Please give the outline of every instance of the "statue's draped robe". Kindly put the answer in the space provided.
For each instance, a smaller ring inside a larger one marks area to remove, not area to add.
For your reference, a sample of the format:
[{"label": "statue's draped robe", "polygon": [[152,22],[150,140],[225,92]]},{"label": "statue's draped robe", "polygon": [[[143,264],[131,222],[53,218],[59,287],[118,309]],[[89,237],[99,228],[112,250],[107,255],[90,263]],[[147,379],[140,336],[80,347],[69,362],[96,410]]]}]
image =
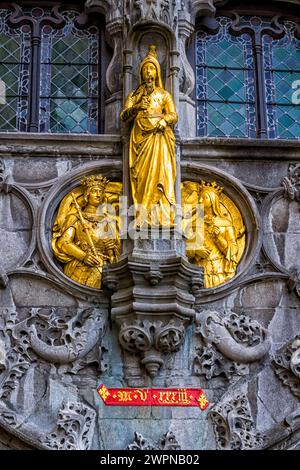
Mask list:
[{"label": "statue's draped robe", "polygon": [[[153,92],[149,95],[150,107],[145,111],[139,111],[135,118],[131,134],[129,155],[130,175],[132,194],[134,204],[141,204],[150,215],[152,204],[159,204],[161,212],[165,216],[167,221],[172,206],[176,205],[175,192],[176,164],[175,155],[175,138],[171,126],[177,122],[177,115],[172,97],[167,91],[160,87],[156,87]],[[139,93],[131,92],[128,97],[121,115],[122,120],[126,120],[132,117],[132,108],[140,98]],[[166,129],[162,132],[156,132],[157,123],[163,118],[167,123]]]},{"label": "statue's draped robe", "polygon": [[[208,257],[204,259],[198,258],[196,253],[197,264],[203,266],[204,270],[204,287],[208,288],[217,286],[231,279],[235,275],[237,263],[237,255],[238,249],[237,240],[234,227],[228,219],[217,216],[208,224],[204,219],[204,230],[205,246],[211,251]],[[217,241],[210,232],[214,225],[220,229],[220,234],[227,244],[226,248],[221,248]]]},{"label": "statue's draped robe", "polygon": [[[90,287],[97,288],[101,287],[102,272],[103,264],[105,264],[105,259],[109,254],[103,238],[99,236],[101,229],[101,221],[107,226],[107,218],[95,215],[89,215],[83,212],[82,214],[89,229],[89,232],[94,245],[97,256],[102,262],[99,266],[87,266],[84,261],[79,259],[74,256],[68,255],[64,250],[64,245],[69,244],[74,245],[82,250],[86,254],[94,254],[92,250],[85,230],[84,230],[77,214],[72,214],[67,217],[63,226],[58,229],[54,226],[55,235],[52,240],[52,248],[58,260],[64,264],[64,272],[68,277],[81,284]],[[117,257],[119,254],[119,240],[116,233],[109,232],[107,238],[114,240],[115,247],[114,249]]]}]

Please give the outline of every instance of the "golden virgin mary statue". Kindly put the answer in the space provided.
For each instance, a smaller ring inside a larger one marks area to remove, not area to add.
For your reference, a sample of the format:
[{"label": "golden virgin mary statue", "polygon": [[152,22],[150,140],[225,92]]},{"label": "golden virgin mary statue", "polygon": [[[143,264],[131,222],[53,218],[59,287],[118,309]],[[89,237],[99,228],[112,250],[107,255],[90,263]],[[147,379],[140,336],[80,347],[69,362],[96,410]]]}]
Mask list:
[{"label": "golden virgin mary statue", "polygon": [[148,54],[139,65],[139,86],[128,95],[124,108],[121,113],[121,120],[126,121],[133,121],[133,127],[131,132],[129,156],[130,177],[133,201],[137,210],[136,224],[140,226],[149,225],[169,226],[173,224],[174,214],[174,207],[176,203],[175,194],[176,163],[175,158],[175,138],[172,127],[177,121],[177,115],[171,94],[164,89],[162,83],[160,66],[156,54],[156,46],[150,45]]}]

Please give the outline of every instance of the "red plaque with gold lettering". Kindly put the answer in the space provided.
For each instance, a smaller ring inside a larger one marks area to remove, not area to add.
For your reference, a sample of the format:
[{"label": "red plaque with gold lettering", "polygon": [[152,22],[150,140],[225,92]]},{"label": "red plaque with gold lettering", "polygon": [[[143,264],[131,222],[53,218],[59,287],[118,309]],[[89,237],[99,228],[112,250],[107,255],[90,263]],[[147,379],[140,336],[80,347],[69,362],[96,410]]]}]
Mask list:
[{"label": "red plaque with gold lettering", "polygon": [[201,410],[205,410],[209,404],[209,403],[204,393],[201,389],[179,388],[150,389],[148,388],[108,388],[103,384],[97,389],[99,394],[106,405],[123,406],[198,406]]}]

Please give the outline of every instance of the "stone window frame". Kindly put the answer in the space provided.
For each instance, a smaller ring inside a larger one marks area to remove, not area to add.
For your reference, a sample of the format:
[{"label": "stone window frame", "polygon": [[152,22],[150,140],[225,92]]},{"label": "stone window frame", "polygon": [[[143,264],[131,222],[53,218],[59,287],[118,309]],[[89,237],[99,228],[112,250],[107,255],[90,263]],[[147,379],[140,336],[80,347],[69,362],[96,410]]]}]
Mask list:
[{"label": "stone window frame", "polygon": [[[44,1],[41,7],[39,2],[32,0],[21,0],[16,3],[12,2],[0,2],[0,9],[12,10],[8,20],[9,27],[16,30],[25,25],[30,28],[31,40],[31,56],[29,65],[28,108],[27,124],[22,123],[21,128],[13,131],[1,129],[0,134],[11,132],[15,133],[22,132],[44,133],[40,129],[40,103],[41,99],[40,90],[40,82],[41,78],[40,73],[42,59],[41,54],[41,48],[42,30],[44,26],[48,25],[56,29],[61,29],[64,24],[63,19],[60,12],[70,10],[77,11],[79,14],[74,23],[77,28],[83,30],[93,26],[97,27],[99,31],[99,56],[98,71],[99,83],[98,106],[98,124],[97,132],[92,134],[88,132],[81,133],[79,134],[94,135],[103,134],[105,126],[105,101],[107,93],[107,89],[105,79],[105,73],[109,60],[110,53],[105,36],[105,20],[103,15],[94,14],[90,14],[84,9],[85,4],[84,0],[79,2],[75,1]],[[51,8],[51,15],[44,14],[40,18],[35,19],[30,15],[23,12],[23,8],[27,10],[33,8],[45,10]],[[47,134],[56,134],[48,129]]]},{"label": "stone window frame", "polygon": [[[258,41],[258,35],[262,38],[263,34],[257,32],[249,27],[238,28],[238,24],[240,16],[249,16],[266,17],[270,18],[270,27],[265,29],[272,38],[277,39],[285,35],[280,36],[281,32],[280,26],[282,21],[293,21],[296,25],[295,37],[300,40],[300,15],[296,5],[285,5],[282,3],[266,7],[255,3],[246,6],[239,2],[229,3],[229,5],[219,7],[213,16],[200,16],[196,19],[194,39],[192,42],[193,51],[189,47],[189,53],[193,55],[192,64],[196,73],[196,41],[197,33],[202,31],[211,35],[217,34],[219,30],[218,17],[227,17],[233,19],[234,26],[231,32],[235,36],[240,35],[246,32],[255,38],[253,42],[253,57],[255,64],[255,96],[256,136],[253,138],[272,140],[281,140],[281,137],[269,137],[268,132],[266,95],[266,91],[264,81],[264,67],[263,63],[264,59],[262,51],[262,40]],[[209,138],[210,135],[200,136],[198,132],[197,112],[198,110],[196,90],[197,86],[197,79],[194,94],[196,114],[196,138]],[[289,140],[297,142],[300,136],[290,139],[283,138],[284,141]],[[217,138],[231,139],[235,140],[237,137],[228,137],[220,136]],[[252,137],[241,137],[246,140]],[[284,5],[284,13],[282,9]]]}]

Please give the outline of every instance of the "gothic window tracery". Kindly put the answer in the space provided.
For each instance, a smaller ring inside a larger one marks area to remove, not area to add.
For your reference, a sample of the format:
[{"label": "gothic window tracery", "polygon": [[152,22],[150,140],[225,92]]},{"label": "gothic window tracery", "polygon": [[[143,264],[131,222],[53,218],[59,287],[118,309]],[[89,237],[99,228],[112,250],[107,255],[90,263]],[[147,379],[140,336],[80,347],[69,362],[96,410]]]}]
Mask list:
[{"label": "gothic window tracery", "polygon": [[100,133],[103,129],[103,115],[101,107],[104,96],[104,89],[101,71],[101,63],[104,59],[102,26],[101,22],[92,20],[85,15],[80,6],[58,4],[43,8],[14,5],[2,10],[0,2],[0,38],[1,42],[0,75],[4,89],[0,102],[0,132],[14,132],[87,133]]},{"label": "gothic window tracery", "polygon": [[295,88],[300,82],[300,35],[298,22],[278,17],[240,16],[235,13],[216,17],[218,25],[218,32],[200,27],[196,31],[196,90],[197,112],[197,136],[244,138],[295,139],[300,138],[299,106],[295,99]]}]

